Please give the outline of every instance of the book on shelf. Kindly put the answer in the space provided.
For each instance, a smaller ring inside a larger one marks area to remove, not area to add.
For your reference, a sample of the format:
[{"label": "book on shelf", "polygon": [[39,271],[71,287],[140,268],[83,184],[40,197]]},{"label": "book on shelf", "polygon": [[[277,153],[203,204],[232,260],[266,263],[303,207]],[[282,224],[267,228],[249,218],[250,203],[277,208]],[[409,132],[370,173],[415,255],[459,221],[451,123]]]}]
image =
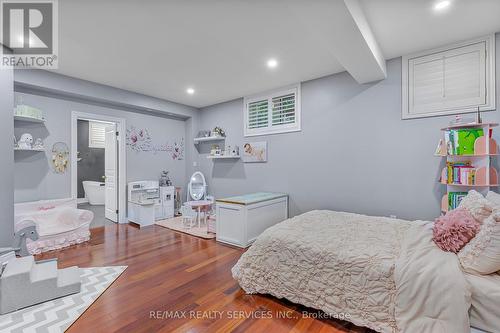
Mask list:
[{"label": "book on shelf", "polygon": [[482,128],[472,128],[468,129],[467,128],[463,129],[454,129],[445,131],[445,142],[448,155],[474,155],[474,144],[477,138],[484,136],[484,132]]},{"label": "book on shelf", "polygon": [[461,201],[468,193],[469,192],[449,192],[448,195],[448,206],[449,210],[451,210],[456,209],[459,205]]},{"label": "book on shelf", "polygon": [[475,180],[476,168],[473,167],[470,161],[466,161],[462,162],[447,162],[447,167],[445,170],[444,179],[442,179],[442,182],[446,182],[448,184],[475,185]]}]

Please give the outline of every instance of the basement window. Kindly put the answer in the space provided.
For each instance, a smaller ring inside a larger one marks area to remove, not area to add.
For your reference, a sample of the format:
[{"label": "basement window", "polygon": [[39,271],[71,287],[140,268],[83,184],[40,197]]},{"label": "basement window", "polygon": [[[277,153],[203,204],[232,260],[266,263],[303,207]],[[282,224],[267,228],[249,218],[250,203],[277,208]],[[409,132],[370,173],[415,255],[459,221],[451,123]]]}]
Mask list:
[{"label": "basement window", "polygon": [[474,112],[478,110],[486,111],[495,109],[495,35],[491,35],[470,41],[403,57],[402,71],[402,118],[406,119]]},{"label": "basement window", "polygon": [[253,136],[282,133],[297,131],[301,131],[300,122],[300,83],[291,87],[285,88],[264,94],[244,98],[244,136]]},{"label": "basement window", "polygon": [[90,121],[89,124],[89,148],[105,148],[105,128],[110,125],[109,124],[101,122],[94,122]]}]

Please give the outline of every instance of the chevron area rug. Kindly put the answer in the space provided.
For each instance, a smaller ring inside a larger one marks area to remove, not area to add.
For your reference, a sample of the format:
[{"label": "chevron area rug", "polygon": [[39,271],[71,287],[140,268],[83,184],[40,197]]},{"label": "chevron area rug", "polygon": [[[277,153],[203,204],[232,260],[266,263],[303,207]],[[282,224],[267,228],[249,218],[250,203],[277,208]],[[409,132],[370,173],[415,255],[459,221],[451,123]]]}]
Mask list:
[{"label": "chevron area rug", "polygon": [[0,332],[25,333],[57,333],[64,332],[123,272],[128,266],[109,266],[107,267],[101,267],[81,268],[82,288],[80,293],[61,298],[36,305],[14,312],[0,316]]}]

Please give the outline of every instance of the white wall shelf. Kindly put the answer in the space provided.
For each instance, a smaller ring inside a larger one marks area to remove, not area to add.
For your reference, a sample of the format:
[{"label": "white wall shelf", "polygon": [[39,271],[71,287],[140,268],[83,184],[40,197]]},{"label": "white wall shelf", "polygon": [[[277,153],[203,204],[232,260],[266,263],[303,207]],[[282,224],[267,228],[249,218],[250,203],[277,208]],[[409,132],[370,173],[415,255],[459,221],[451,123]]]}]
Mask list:
[{"label": "white wall shelf", "polygon": [[194,144],[196,144],[204,142],[218,141],[222,141],[225,140],[225,137],[221,136],[211,136],[209,137],[204,137],[194,138]]},{"label": "white wall shelf", "polygon": [[209,159],[240,159],[240,156],[236,156],[226,155],[214,156],[210,155],[206,157]]},{"label": "white wall shelf", "polygon": [[20,121],[36,123],[44,123],[45,121],[45,119],[41,118],[43,119],[32,117],[26,116],[14,115],[14,120],[16,121]]},{"label": "white wall shelf", "polygon": [[14,148],[14,151],[21,151],[38,152],[45,152],[45,148],[33,148],[29,149],[23,148]]}]

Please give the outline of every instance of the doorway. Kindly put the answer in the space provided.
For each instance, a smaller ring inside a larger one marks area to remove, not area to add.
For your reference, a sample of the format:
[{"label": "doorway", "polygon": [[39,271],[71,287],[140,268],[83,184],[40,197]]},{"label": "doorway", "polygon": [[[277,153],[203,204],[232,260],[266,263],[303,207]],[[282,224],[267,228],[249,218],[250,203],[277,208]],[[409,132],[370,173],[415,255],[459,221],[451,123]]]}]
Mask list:
[{"label": "doorway", "polygon": [[126,223],[125,206],[126,195],[125,188],[125,153],[123,136],[125,125],[124,119],[86,113],[72,112],[72,143],[71,156],[72,197],[76,199],[79,208],[86,209],[94,212],[94,219],[90,228],[103,226],[115,223]]}]

